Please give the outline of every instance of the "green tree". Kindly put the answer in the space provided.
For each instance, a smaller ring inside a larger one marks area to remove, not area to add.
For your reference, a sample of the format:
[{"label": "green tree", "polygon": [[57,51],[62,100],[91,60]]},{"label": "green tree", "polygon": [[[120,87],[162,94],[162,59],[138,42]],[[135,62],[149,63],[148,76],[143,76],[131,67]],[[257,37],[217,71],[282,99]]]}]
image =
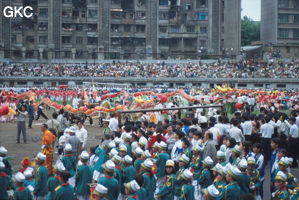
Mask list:
[{"label": "green tree", "polygon": [[249,45],[253,42],[258,41],[260,41],[260,22],[254,21],[250,18],[246,16],[244,16],[241,23],[241,45],[244,46]]}]

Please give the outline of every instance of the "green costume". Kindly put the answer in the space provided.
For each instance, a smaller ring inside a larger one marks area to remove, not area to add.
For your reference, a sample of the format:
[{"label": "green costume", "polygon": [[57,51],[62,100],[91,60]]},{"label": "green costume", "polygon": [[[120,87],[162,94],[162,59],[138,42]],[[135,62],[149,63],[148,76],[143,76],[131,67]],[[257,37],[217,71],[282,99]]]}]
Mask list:
[{"label": "green costume", "polygon": [[14,200],[31,200],[33,199],[31,193],[28,188],[26,188],[22,186],[20,187],[18,187],[14,192]]},{"label": "green costume", "polygon": [[121,167],[118,165],[116,165],[114,170],[114,174],[113,177],[118,181],[119,185],[119,190],[120,192],[123,185],[122,178],[123,175],[122,174]]},{"label": "green costume", "polygon": [[43,196],[47,195],[48,191],[47,189],[48,189],[47,183],[48,179],[48,171],[46,167],[44,166],[40,166],[37,168],[36,175],[36,184],[34,190],[34,192],[35,196],[39,197],[43,197]]},{"label": "green costume", "polygon": [[176,175],[175,183],[174,194],[176,197],[180,197],[181,195],[182,182],[181,175],[185,169],[186,168],[183,167],[179,168],[179,169]]},{"label": "green costume", "polygon": [[182,186],[180,200],[194,200],[194,191],[195,189],[193,185],[189,184],[185,184]]},{"label": "green costume", "polygon": [[139,158],[137,158],[134,163],[134,168],[136,169],[137,173],[140,171],[141,165],[144,161],[143,159]]},{"label": "green costume", "polygon": [[240,200],[240,189],[239,185],[235,182],[233,182],[229,183],[226,187],[225,185],[224,192],[224,200]]},{"label": "green costume", "polygon": [[166,161],[170,158],[169,154],[165,153],[160,153],[158,156],[156,163],[157,166],[156,173],[157,178],[161,178],[165,176],[165,167]]},{"label": "green costume", "polygon": [[95,152],[95,153],[98,158],[98,159],[95,163],[93,169],[94,170],[96,170],[100,172],[103,172],[102,165],[105,161],[106,154],[104,150],[99,146],[98,146]]},{"label": "green costume", "polygon": [[76,159],[73,155],[72,157],[72,154],[65,154],[67,155],[63,156],[62,161],[63,164],[66,169],[66,172],[67,170],[70,174],[72,178],[75,174],[76,168]]},{"label": "green costume", "polygon": [[89,184],[93,183],[92,182],[92,177],[93,175],[91,167],[87,165],[83,164],[84,165],[79,166],[77,170],[76,177],[76,192],[77,196],[85,196],[90,194],[90,189]]},{"label": "green costume", "polygon": [[288,190],[287,189],[286,187],[285,189],[281,190],[277,190],[275,193],[274,198],[276,198],[280,200],[289,200],[290,198],[290,194]]},{"label": "green costume", "polygon": [[214,181],[214,183],[213,183],[215,187],[216,187],[219,192],[219,197],[215,198],[218,200],[222,200],[224,197],[224,189],[226,184],[225,181],[221,181],[216,178]]},{"label": "green costume", "polygon": [[202,169],[202,159],[200,155],[196,155],[194,154],[192,158],[191,164],[190,166],[194,172],[193,173],[194,180],[198,180],[200,176]]},{"label": "green costume", "polygon": [[192,152],[190,147],[183,149],[184,154],[189,158],[192,158]]},{"label": "green costume", "polygon": [[211,172],[208,168],[204,168],[200,175],[199,180],[198,178],[198,183],[201,187],[203,189],[208,187],[209,186],[213,183],[213,176]]},{"label": "green costume", "polygon": [[139,198],[137,193],[129,195],[128,196],[126,199],[127,200],[137,200]]},{"label": "green costume", "polygon": [[1,157],[3,158],[2,162],[3,162],[5,166],[5,170],[3,171],[5,171],[7,175],[11,177],[12,175],[13,170],[12,169],[11,165],[8,160],[8,157]]},{"label": "green costume", "polygon": [[290,199],[293,200],[298,200],[299,198],[299,187],[296,187],[293,192],[293,194],[292,194]]},{"label": "green costume", "polygon": [[[287,178],[286,182],[289,184],[286,185],[288,189],[294,189],[296,186],[295,178],[294,178],[293,174],[286,171],[281,171],[286,174]],[[272,177],[271,178],[271,182],[275,182],[275,178],[278,172],[280,171],[278,167],[276,170],[275,168],[275,170]]]},{"label": "green costume", "polygon": [[0,200],[8,200],[8,196],[7,191],[8,188],[13,188],[13,183],[12,183],[10,178],[4,171],[0,171],[0,187],[1,185],[0,190]]},{"label": "green costume", "polygon": [[65,183],[63,184],[62,184],[55,189],[56,193],[56,197],[55,200],[73,200],[75,199],[74,192],[74,188],[70,185],[68,184],[70,183]]},{"label": "green costume", "polygon": [[241,172],[243,173],[239,176],[237,181],[240,187],[240,193],[241,197],[243,195],[249,194],[250,192],[249,185],[250,187],[250,178],[247,174],[246,172]]},{"label": "green costume", "polygon": [[255,169],[251,170],[247,169],[247,171],[246,171],[250,178],[250,185],[254,185],[255,187],[255,189],[251,190],[251,192],[254,196],[258,196],[259,194],[259,190],[257,189],[259,189],[261,184],[260,181],[259,171]]},{"label": "green costume", "polygon": [[146,197],[146,189],[143,187],[141,187],[140,190],[137,191],[138,199],[139,200],[144,200]]},{"label": "green costume", "polygon": [[132,156],[131,147],[131,145],[125,142],[124,144],[127,148],[127,155]]},{"label": "green costume", "polygon": [[30,184],[34,189],[35,185],[35,180],[31,178],[30,179],[26,179],[24,182],[24,187],[28,187]]},{"label": "green costume", "polygon": [[134,178],[137,173],[135,168],[131,165],[126,167],[125,167],[123,171],[123,178],[122,176],[123,183],[127,183],[133,180],[134,180]]},{"label": "green costume", "polygon": [[151,173],[147,172],[146,171],[143,175],[144,179],[144,186],[146,190],[146,196],[145,200],[154,200],[154,194],[156,187],[156,182],[155,178]]},{"label": "green costume", "polygon": [[58,176],[53,176],[49,178],[48,181],[48,192],[49,190],[46,200],[54,200],[56,195],[55,189],[61,184]]},{"label": "green costume", "polygon": [[119,190],[119,185],[118,181],[114,178],[110,176],[104,176],[99,179],[98,183],[101,184],[107,188],[108,190],[107,198],[110,200],[117,200],[120,191]]},{"label": "green costume", "polygon": [[169,200],[173,200],[174,198],[174,186],[175,178],[176,178],[174,174],[170,174],[172,175],[167,175],[164,179],[163,186],[160,188],[159,189],[157,194],[156,195],[158,199]]}]

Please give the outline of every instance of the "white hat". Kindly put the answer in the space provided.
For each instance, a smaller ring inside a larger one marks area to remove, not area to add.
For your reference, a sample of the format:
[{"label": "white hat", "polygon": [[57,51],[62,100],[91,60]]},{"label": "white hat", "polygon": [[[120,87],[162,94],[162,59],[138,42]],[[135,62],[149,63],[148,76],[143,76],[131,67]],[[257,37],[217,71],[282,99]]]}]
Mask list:
[{"label": "white hat", "polygon": [[71,132],[75,133],[77,130],[77,128],[73,126],[69,128],[69,132]]},{"label": "white hat", "polygon": [[241,152],[240,147],[239,149],[239,145],[235,145],[232,150],[234,152],[240,154]]},{"label": "white hat", "polygon": [[124,133],[123,138],[126,139],[131,139],[132,137],[131,133]]},{"label": "white hat", "polygon": [[167,148],[167,144],[164,142],[162,141],[160,142],[158,147],[162,149],[166,149]]},{"label": "white hat", "polygon": [[166,167],[174,167],[175,166],[175,162],[172,160],[167,160],[165,166]]},{"label": "white hat", "polygon": [[151,170],[153,166],[153,164],[152,160],[148,158],[149,159],[147,159],[140,165],[143,167],[148,170]]},{"label": "white hat", "polygon": [[89,159],[89,155],[88,152],[84,151],[83,150],[80,156],[80,158],[84,160],[88,160]]},{"label": "white hat", "polygon": [[114,141],[112,141],[108,143],[108,148],[110,148],[111,149],[116,147],[116,145]]},{"label": "white hat", "polygon": [[111,160],[107,160],[102,166],[105,170],[109,172],[113,172],[115,167],[115,165],[113,161]]},{"label": "white hat", "polygon": [[141,155],[143,152],[143,150],[139,147],[138,146],[135,150],[135,152],[137,155]]},{"label": "white hat", "polygon": [[33,173],[34,169],[30,167],[26,167],[28,168],[24,171],[24,176],[27,178],[29,178],[33,176]]},{"label": "white hat", "polygon": [[84,164],[82,162],[80,159],[77,164],[78,167]]},{"label": "white hat", "polygon": [[204,188],[204,193],[207,194],[212,197],[218,197],[220,193],[214,185],[213,184],[209,186],[205,189]]},{"label": "white hat", "polygon": [[36,157],[38,160],[45,161],[46,157],[47,156],[42,153],[40,151],[37,155],[37,157]]},{"label": "white hat", "polygon": [[224,158],[225,157],[225,153],[222,151],[217,151],[217,156],[215,157],[220,158]]},{"label": "white hat", "polygon": [[275,177],[275,181],[276,180],[286,181],[287,180],[287,176],[284,172],[280,171],[279,170]]},{"label": "white hat", "polygon": [[188,180],[192,179],[193,175],[191,171],[189,169],[185,169],[182,174],[182,178],[186,180]]},{"label": "white hat", "polygon": [[228,175],[229,174],[234,177],[239,177],[242,173],[236,166],[232,166],[228,171]]},{"label": "white hat", "polygon": [[18,182],[24,182],[26,178],[25,177],[23,174],[24,173],[18,172],[15,174],[15,180]]},{"label": "white hat", "polygon": [[117,154],[118,154],[118,151],[114,148],[110,150],[109,155],[111,157],[112,157]]},{"label": "white hat", "polygon": [[100,184],[97,184],[97,185],[94,192],[96,194],[100,194],[104,195],[108,193],[108,189],[104,186]]},{"label": "white hat", "polygon": [[192,148],[193,151],[202,152],[204,148],[197,144],[198,145],[194,145]]},{"label": "white hat", "polygon": [[191,158],[187,157],[184,153],[180,158],[179,161],[183,162],[187,164],[189,163],[190,159]]},{"label": "white hat", "polygon": [[127,189],[132,192],[135,192],[139,190],[140,188],[139,184],[135,181],[137,180],[132,180],[131,182],[127,183],[124,184]]},{"label": "white hat", "polygon": [[288,165],[292,165],[293,161],[293,158],[292,157],[288,157],[287,159],[288,161]]},{"label": "white hat", "polygon": [[58,162],[60,163],[57,163],[56,167],[59,172],[65,172],[66,170],[66,169],[62,162]]},{"label": "white hat", "polygon": [[227,163],[225,167],[223,167],[223,172],[226,174],[228,174],[229,171],[232,166],[230,163]]},{"label": "white hat", "polygon": [[217,173],[223,173],[224,170],[222,165],[218,163],[214,166],[213,170],[216,170]]},{"label": "white hat", "polygon": [[64,150],[68,152],[72,151],[72,147],[71,144],[67,143],[68,144],[65,144]]},{"label": "white hat", "polygon": [[120,151],[124,151],[127,152],[127,147],[126,146],[122,144],[123,145],[120,145],[119,149]]},{"label": "white hat", "polygon": [[247,160],[244,158],[242,158],[240,162],[238,164],[239,167],[243,169],[246,169],[248,166]]},{"label": "white hat", "polygon": [[153,145],[153,147],[157,147],[158,148],[160,144],[158,144],[160,143],[156,141]]},{"label": "white hat", "polygon": [[123,159],[117,154],[116,154],[110,159],[113,161],[118,163]]},{"label": "white hat", "polygon": [[202,162],[206,165],[210,167],[213,165],[213,161],[210,156],[207,156]]},{"label": "white hat", "polygon": [[7,149],[5,147],[1,146],[0,149],[0,154],[7,154]]},{"label": "white hat", "polygon": [[0,165],[0,169],[5,169],[5,165],[1,160]]},{"label": "white hat", "polygon": [[143,146],[147,146],[148,142],[146,138],[143,136],[139,139],[139,144]]},{"label": "white hat", "polygon": [[128,155],[127,154],[124,158],[124,160],[127,164],[131,164],[133,161],[132,157],[131,157]]},{"label": "white hat", "polygon": [[118,144],[122,141],[121,140],[119,137],[115,137],[114,140],[115,143]]},{"label": "white hat", "polygon": [[285,165],[286,167],[289,163],[289,159],[287,157],[283,157],[279,160],[278,164]]},{"label": "white hat", "polygon": [[254,157],[250,157],[247,159],[247,163],[250,164],[255,164],[255,160]]}]

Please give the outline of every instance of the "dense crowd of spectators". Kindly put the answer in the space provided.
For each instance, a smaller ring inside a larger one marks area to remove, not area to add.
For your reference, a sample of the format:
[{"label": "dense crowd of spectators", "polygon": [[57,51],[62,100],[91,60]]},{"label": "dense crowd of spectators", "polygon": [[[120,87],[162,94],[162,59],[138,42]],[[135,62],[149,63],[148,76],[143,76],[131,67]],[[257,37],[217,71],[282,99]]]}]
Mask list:
[{"label": "dense crowd of spectators", "polygon": [[297,63],[267,63],[269,64],[263,63],[220,63],[207,64],[199,63],[187,63],[173,64],[157,63],[143,64],[136,62],[112,62],[114,63],[84,64],[24,64],[0,64],[0,76],[44,76],[48,77],[55,76],[71,76],[75,77],[79,76],[82,77],[86,76],[103,77],[169,77],[192,78],[196,77],[209,78],[299,78],[299,67]]}]

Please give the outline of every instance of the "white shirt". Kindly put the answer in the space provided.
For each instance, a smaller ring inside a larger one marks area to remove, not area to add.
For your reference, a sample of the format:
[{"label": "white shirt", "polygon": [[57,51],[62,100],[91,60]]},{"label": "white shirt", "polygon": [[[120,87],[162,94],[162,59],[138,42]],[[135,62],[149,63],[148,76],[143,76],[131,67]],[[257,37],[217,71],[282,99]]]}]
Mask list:
[{"label": "white shirt", "polygon": [[227,126],[226,125],[221,123],[217,123],[214,127],[218,128],[222,136],[223,135],[224,135],[228,133],[227,128]]},{"label": "white shirt", "polygon": [[183,141],[179,140],[177,141],[176,141],[172,149],[171,154],[171,159],[175,161],[178,161],[179,160],[181,155],[183,151],[182,146],[182,142]]},{"label": "white shirt", "polygon": [[296,124],[298,128],[299,126],[299,116],[297,116],[296,119]]},{"label": "white shirt", "polygon": [[242,128],[244,133],[244,135],[251,135],[252,133],[252,122],[250,121],[246,121],[243,123],[241,123]]},{"label": "white shirt", "polygon": [[271,124],[267,123],[266,123],[262,125],[260,130],[262,134],[262,137],[265,138],[271,138],[274,133],[274,128]]},{"label": "white shirt", "polygon": [[82,144],[83,142],[82,147],[86,147],[85,146],[87,142],[88,134],[87,130],[83,127],[82,128],[77,130],[76,133],[76,135],[79,139]]},{"label": "white shirt", "polygon": [[217,146],[218,144],[218,136],[221,136],[222,135],[219,129],[215,127],[210,128],[209,130],[213,135],[213,139],[215,142]]},{"label": "white shirt", "polygon": [[233,126],[235,127],[232,127],[229,131],[230,138],[231,137],[235,139],[237,143],[242,142],[244,139],[244,137],[242,133],[241,129],[238,129],[240,128]]},{"label": "white shirt", "polygon": [[207,123],[208,119],[207,121],[207,117],[199,115],[198,119],[198,123]]},{"label": "white shirt", "polygon": [[117,131],[118,127],[118,120],[115,118],[110,118],[109,123],[109,128],[113,131]]},{"label": "white shirt", "polygon": [[298,128],[296,124],[294,124],[290,127],[290,130],[289,134],[291,138],[298,138]]}]

